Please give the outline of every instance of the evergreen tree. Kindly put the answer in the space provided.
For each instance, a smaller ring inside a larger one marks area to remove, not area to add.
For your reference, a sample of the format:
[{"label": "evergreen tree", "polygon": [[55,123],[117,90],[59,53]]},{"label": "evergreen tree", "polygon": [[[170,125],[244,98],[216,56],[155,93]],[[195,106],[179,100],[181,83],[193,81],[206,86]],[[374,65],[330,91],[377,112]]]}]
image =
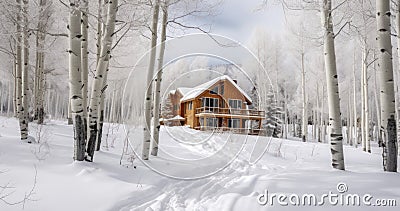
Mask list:
[{"label": "evergreen tree", "polygon": [[266,135],[278,138],[280,135],[282,131],[282,119],[281,121],[282,108],[277,101],[273,92],[271,91],[270,91],[267,96],[266,113],[266,117],[263,125],[266,130]]},{"label": "evergreen tree", "polygon": [[171,101],[171,99],[168,95],[167,99],[164,100],[162,104],[161,113],[161,119],[162,117],[165,121],[165,119],[169,119],[174,117],[173,112],[173,105]]},{"label": "evergreen tree", "polygon": [[[259,101],[257,87],[256,89],[257,84],[255,84],[255,88],[254,86],[250,93],[250,96],[252,100],[252,104],[249,107],[249,109],[256,109],[260,110],[259,105]],[[251,121],[251,129],[260,129],[259,126],[258,122],[256,121]]]}]

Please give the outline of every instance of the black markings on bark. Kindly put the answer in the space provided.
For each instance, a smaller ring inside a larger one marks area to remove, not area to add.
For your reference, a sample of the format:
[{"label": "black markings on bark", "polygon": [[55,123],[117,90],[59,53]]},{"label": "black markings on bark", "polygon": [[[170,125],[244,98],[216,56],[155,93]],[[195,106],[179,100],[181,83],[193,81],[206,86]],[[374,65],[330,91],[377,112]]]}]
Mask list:
[{"label": "black markings on bark", "polygon": [[84,160],[85,150],[85,146],[86,144],[84,136],[83,125],[82,117],[80,115],[76,115],[75,117],[74,128],[74,134],[76,150],[76,155],[75,159],[78,161],[82,161]]},{"label": "black markings on bark", "polygon": [[97,138],[97,142],[96,151],[99,151],[101,147],[102,135],[103,124],[104,116],[104,110],[101,110],[100,112],[100,116],[99,121],[100,119],[98,133]]},{"label": "black markings on bark", "polygon": [[108,85],[106,85],[106,87],[105,85],[101,91],[101,93],[105,93],[103,92],[107,89]]},{"label": "black markings on bark", "polygon": [[387,128],[387,135],[388,133],[387,142],[387,156],[386,171],[393,172],[397,172],[397,149],[396,144],[397,140],[396,125],[396,121],[393,115],[390,115],[392,116],[388,119]]},{"label": "black markings on bark", "polygon": [[87,157],[85,159],[89,162],[93,162],[94,157],[94,153],[96,145],[97,132],[97,121],[94,121],[94,124],[91,124],[89,128],[90,128],[90,136],[88,142],[86,151],[87,155]]}]

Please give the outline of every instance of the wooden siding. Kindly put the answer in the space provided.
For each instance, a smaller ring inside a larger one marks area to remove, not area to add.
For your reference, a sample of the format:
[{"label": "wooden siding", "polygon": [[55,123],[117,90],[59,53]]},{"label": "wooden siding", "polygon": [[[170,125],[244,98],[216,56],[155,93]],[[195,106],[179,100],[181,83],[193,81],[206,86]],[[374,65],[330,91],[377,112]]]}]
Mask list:
[{"label": "wooden siding", "polygon": [[[188,101],[184,103],[182,103],[184,112],[185,112],[183,117],[185,118],[185,124],[190,126],[192,129],[195,125],[195,108],[193,104],[193,101]],[[189,109],[189,104],[192,103],[192,107],[193,108]]]},{"label": "wooden siding", "polygon": [[[223,108],[229,108],[229,100],[242,100],[242,109],[246,109],[246,104],[251,106],[251,103],[230,81],[225,79],[216,83],[207,90],[203,91],[200,95],[193,99],[190,99],[184,102],[180,102],[183,96],[179,91],[176,91],[175,94],[171,94],[171,101],[174,106],[179,105],[178,111],[174,109],[174,116],[179,115],[185,118],[185,124],[193,128],[200,128],[200,119],[199,115],[196,115],[196,109],[203,107],[202,102],[202,98],[216,98],[219,100],[218,107]],[[218,127],[224,128],[228,128],[228,121],[229,117],[218,117],[219,121]],[[249,119],[242,117],[234,117],[240,120],[240,125],[241,127],[245,119]],[[209,90],[213,90],[218,85],[218,94],[212,93]],[[221,88],[222,84],[224,87],[224,91],[221,96]],[[193,108],[189,109],[189,104],[192,103],[192,107]],[[208,115],[212,115],[211,113]]]},{"label": "wooden siding", "polygon": [[173,95],[171,92],[170,96],[172,105],[172,111],[174,112],[172,112],[174,117],[178,115],[181,115],[181,109],[180,100],[183,96],[180,92],[176,91]]}]

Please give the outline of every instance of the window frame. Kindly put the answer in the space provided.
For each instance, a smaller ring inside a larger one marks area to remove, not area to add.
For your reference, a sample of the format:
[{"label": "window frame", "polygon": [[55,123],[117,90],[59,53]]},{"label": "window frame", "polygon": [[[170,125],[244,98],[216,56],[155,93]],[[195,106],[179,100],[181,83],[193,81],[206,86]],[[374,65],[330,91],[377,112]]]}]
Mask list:
[{"label": "window frame", "polygon": [[218,126],[219,121],[218,118],[212,117],[207,117],[205,118],[206,124],[205,123],[206,127],[212,127],[217,128]]},{"label": "window frame", "polygon": [[187,105],[188,110],[193,110],[193,103],[191,100],[189,103],[188,101],[188,107]]},{"label": "window frame", "polygon": [[[217,98],[204,97],[203,99],[202,97],[202,107],[217,108],[219,107],[219,99]],[[211,100],[213,103],[212,102],[213,106],[209,106],[211,105]],[[208,101],[208,106],[207,103],[207,99]]]},{"label": "window frame", "polygon": [[213,89],[209,90],[211,95],[212,94],[218,95],[219,93],[219,86],[215,86]]},{"label": "window frame", "polygon": [[228,128],[234,129],[238,129],[242,128],[240,126],[240,119],[238,118],[229,118],[228,121]]},{"label": "window frame", "polygon": [[229,99],[228,103],[229,107],[229,108],[234,109],[242,109],[242,105],[243,103],[241,99]]}]

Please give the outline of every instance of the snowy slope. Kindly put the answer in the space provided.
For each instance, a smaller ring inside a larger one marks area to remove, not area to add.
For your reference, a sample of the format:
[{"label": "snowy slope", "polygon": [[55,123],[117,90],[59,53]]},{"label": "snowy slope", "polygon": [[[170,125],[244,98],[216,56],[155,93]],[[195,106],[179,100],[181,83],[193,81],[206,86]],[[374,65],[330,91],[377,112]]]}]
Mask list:
[{"label": "snowy slope", "polygon": [[[338,183],[347,183],[349,193],[365,194],[370,193],[376,199],[397,199],[397,206],[400,206],[400,177],[398,173],[382,173],[380,150],[374,145],[371,156],[351,147],[345,147],[345,156],[347,171],[343,172],[334,170],[330,167],[329,145],[274,139],[270,141],[266,138],[256,141],[255,137],[247,137],[239,135],[214,134],[192,131],[186,128],[162,128],[161,137],[160,156],[151,158],[146,164],[159,172],[152,171],[138,159],[127,161],[128,155],[124,155],[123,166],[119,165],[124,139],[123,130],[112,125],[106,125],[106,129],[110,126],[110,134],[108,138],[108,147],[95,155],[95,163],[73,163],[72,158],[72,128],[63,122],[50,121],[42,130],[43,137],[42,144],[29,144],[18,141],[18,126],[16,120],[0,117],[0,172],[0,187],[10,182],[15,189],[10,190],[15,192],[5,199],[10,202],[21,200],[32,187],[37,173],[33,201],[25,201],[25,210],[203,210],[290,210],[294,209],[309,210],[395,210],[399,209],[370,206],[298,206],[282,206],[278,204],[262,206],[257,201],[258,197],[267,190],[271,193],[299,194],[312,193],[319,196],[330,191],[337,192],[336,187]],[[140,130],[135,130],[130,146],[140,149]],[[0,210],[22,210],[22,204],[10,206],[0,202]],[[168,174],[173,177],[190,178],[208,175],[201,179],[186,180],[167,177],[162,174]],[[266,147],[266,152],[256,164],[254,162]]]}]

